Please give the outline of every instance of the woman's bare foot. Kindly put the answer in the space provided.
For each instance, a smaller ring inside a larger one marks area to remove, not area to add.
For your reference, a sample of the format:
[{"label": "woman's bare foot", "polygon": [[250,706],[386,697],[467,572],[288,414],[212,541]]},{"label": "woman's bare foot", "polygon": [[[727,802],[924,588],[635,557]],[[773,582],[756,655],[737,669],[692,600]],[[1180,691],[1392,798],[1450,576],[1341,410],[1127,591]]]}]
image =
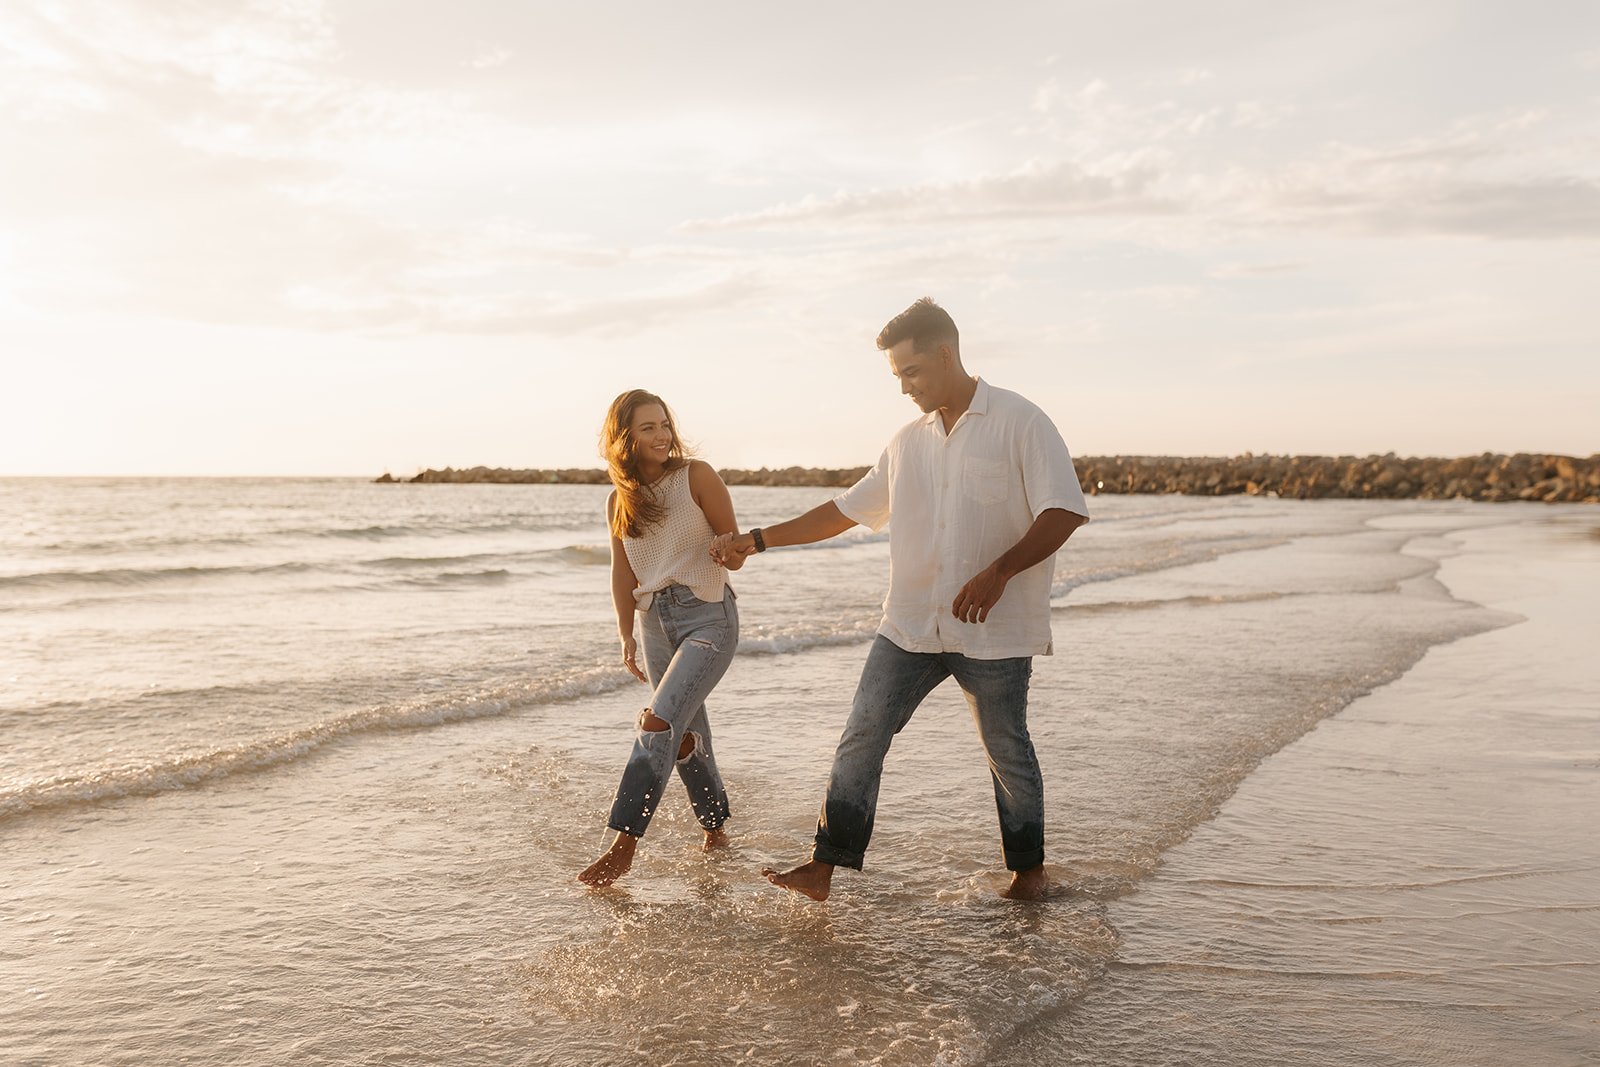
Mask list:
[{"label": "woman's bare foot", "polygon": [[770,868],[764,868],[762,874],[774,885],[800,893],[814,900],[823,901],[829,896],[834,865],[812,860],[783,873]]},{"label": "woman's bare foot", "polygon": [[619,832],[611,845],[601,857],[578,875],[578,879],[592,887],[603,887],[611,884],[629,871],[639,838],[626,833]]},{"label": "woman's bare foot", "polygon": [[713,830],[706,830],[702,847],[705,852],[711,852],[728,846],[729,842],[728,836],[721,828]]},{"label": "woman's bare foot", "polygon": [[1044,865],[1041,864],[1027,870],[1014,872],[1010,885],[999,894],[1007,899],[1027,901],[1041,901],[1046,898],[1048,883]]}]

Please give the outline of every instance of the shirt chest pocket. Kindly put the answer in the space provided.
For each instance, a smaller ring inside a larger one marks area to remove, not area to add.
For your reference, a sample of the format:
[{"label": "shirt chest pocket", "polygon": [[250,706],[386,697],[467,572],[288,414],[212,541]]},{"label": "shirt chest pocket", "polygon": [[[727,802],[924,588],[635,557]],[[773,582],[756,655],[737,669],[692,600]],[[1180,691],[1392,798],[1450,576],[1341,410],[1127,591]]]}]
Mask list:
[{"label": "shirt chest pocket", "polygon": [[966,457],[963,464],[963,488],[966,495],[981,504],[992,505],[1004,502],[1009,496],[1009,471],[1005,461],[971,457]]}]

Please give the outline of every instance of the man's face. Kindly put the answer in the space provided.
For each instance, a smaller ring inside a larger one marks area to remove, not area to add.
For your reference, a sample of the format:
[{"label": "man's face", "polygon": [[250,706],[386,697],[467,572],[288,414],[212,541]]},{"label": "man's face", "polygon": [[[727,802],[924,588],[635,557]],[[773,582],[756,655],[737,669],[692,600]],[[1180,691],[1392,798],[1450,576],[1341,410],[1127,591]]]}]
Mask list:
[{"label": "man's face", "polygon": [[930,412],[945,406],[949,389],[950,365],[948,346],[940,345],[927,352],[913,351],[913,341],[908,338],[889,348],[886,352],[891,369],[900,382],[901,393],[909,396],[923,412]]}]

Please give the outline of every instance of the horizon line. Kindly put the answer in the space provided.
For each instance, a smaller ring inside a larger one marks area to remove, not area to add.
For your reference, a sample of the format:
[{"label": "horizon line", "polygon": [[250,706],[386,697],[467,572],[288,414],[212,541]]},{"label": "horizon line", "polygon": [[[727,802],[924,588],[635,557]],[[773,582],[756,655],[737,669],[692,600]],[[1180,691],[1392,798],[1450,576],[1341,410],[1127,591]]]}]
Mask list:
[{"label": "horizon line", "polygon": [[[470,466],[419,467],[410,475],[395,474],[391,467],[375,475],[370,472],[346,473],[222,473],[176,472],[158,473],[98,472],[0,473],[0,480],[41,479],[105,479],[318,480],[376,480],[386,474],[398,482],[428,471],[508,470],[513,471],[605,471],[604,465],[541,467],[495,466],[475,464]],[[1402,460],[1453,460],[1491,456],[1530,456],[1587,459],[1600,458],[1600,450],[1586,456],[1570,452],[1528,451],[1509,452],[1488,450],[1452,455],[1402,454],[1391,450],[1386,452],[1344,453],[1294,452],[1243,452],[1231,454],[1118,453],[1102,455],[1073,455],[1074,462],[1114,459],[1229,460],[1250,460],[1272,458],[1370,459],[1391,457]],[[849,470],[859,467],[870,468],[871,462],[831,466],[792,464],[781,466],[716,466],[719,471]]]}]

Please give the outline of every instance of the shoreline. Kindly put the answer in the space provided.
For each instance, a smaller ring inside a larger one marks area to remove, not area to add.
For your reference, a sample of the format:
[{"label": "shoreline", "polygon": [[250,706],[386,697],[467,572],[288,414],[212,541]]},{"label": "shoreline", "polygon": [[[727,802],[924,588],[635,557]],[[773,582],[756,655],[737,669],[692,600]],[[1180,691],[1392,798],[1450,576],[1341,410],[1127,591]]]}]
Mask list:
[{"label": "shoreline", "polygon": [[[1276,456],[1247,454],[1234,457],[1117,456],[1076,458],[1075,463],[1085,494],[1261,495],[1297,499],[1448,499],[1490,502],[1600,503],[1600,453],[1586,458],[1548,454],[1484,454],[1459,458],[1378,456]],[[373,480],[379,484],[609,484],[605,470],[595,468],[523,469],[479,467],[428,469],[399,479],[387,472]],[[728,485],[782,487],[848,487],[870,468],[796,468],[724,469],[719,472]]]},{"label": "shoreline", "polygon": [[1164,853],[1160,871],[1112,909],[1112,919],[1125,940],[1104,979],[1082,999],[1030,1022],[994,1064],[1019,1066],[1053,1050],[1071,1049],[1062,1062],[1168,1065],[1219,1061],[1254,1067],[1307,1058],[1336,1065],[1430,1063],[1446,1048],[1450,1063],[1482,1067],[1523,1059],[1565,1067],[1587,1063],[1600,1016],[1591,1005],[1595,957],[1573,947],[1591,944],[1597,900],[1590,875],[1600,854],[1569,844],[1583,839],[1596,753],[1589,747],[1593,685],[1572,678],[1553,692],[1539,688],[1585,647],[1578,621],[1596,583],[1588,525],[1566,529],[1524,521],[1420,538],[1407,548],[1442,565],[1433,578],[1454,599],[1511,615],[1506,625],[1432,646],[1415,665],[1267,757],[1191,837]]}]

